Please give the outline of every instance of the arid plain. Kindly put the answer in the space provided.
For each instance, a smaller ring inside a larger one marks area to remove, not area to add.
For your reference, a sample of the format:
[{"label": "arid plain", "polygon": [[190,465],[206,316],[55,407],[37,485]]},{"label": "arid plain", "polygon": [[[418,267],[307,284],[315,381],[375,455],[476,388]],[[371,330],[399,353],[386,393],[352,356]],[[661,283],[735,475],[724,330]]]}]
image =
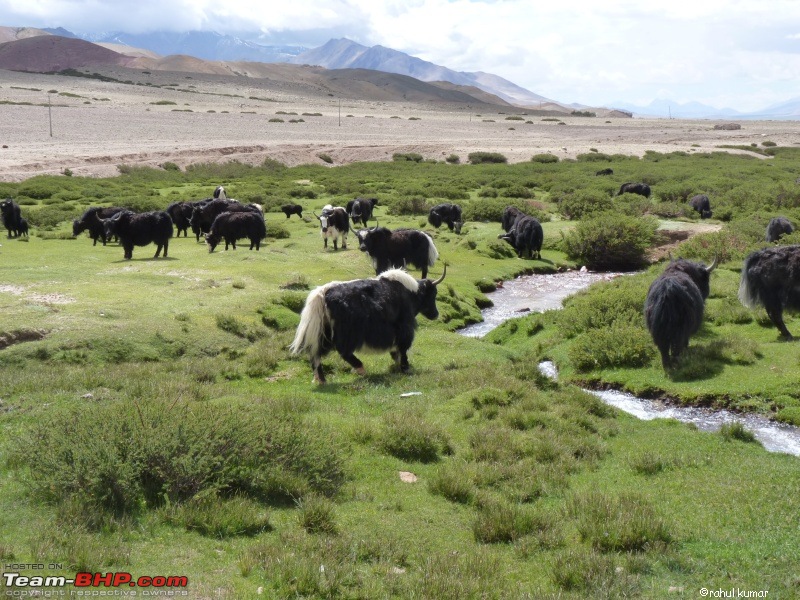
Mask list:
[{"label": "arid plain", "polygon": [[[710,152],[725,146],[760,146],[767,140],[782,146],[800,145],[800,121],[739,121],[741,130],[714,129],[723,121],[575,116],[487,104],[468,105],[398,100],[387,93],[387,99],[359,99],[357,89],[348,95],[298,81],[205,74],[106,68],[100,72],[112,81],[93,78],[0,71],[0,181],[19,181],[36,175],[62,173],[67,169],[76,175],[102,177],[118,174],[117,165],[159,165],[171,161],[183,168],[191,163],[237,161],[256,165],[268,157],[290,166],[309,163],[335,166],[352,162],[390,160],[396,152],[416,152],[426,158],[442,160],[454,153],[464,162],[471,151],[502,152],[511,163],[529,160],[534,154],[549,153],[568,159],[590,151],[641,156],[647,151]],[[332,162],[323,161],[319,155],[327,155]]]}]

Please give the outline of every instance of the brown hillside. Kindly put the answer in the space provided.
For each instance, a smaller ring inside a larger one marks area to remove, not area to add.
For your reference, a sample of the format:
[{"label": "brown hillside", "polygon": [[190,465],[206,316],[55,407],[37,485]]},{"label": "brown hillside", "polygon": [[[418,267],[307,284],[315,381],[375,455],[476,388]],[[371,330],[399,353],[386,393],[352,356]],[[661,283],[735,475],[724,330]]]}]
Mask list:
[{"label": "brown hillside", "polygon": [[16,27],[0,26],[0,43],[2,43],[39,36],[48,36],[52,34],[40,29],[25,27]]},{"label": "brown hillside", "polygon": [[102,65],[124,66],[131,62],[131,58],[86,41],[50,35],[42,35],[0,44],[0,69],[41,73],[57,72],[66,69]]}]

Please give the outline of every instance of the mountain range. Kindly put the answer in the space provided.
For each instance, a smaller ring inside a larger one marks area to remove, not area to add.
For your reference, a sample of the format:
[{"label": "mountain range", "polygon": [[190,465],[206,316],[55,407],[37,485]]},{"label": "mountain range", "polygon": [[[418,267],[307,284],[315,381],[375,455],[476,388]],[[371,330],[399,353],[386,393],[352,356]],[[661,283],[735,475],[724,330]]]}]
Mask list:
[{"label": "mountain range", "polygon": [[[561,102],[544,97],[491,73],[456,71],[380,45],[367,47],[345,38],[332,39],[322,46],[313,49],[290,45],[266,45],[248,40],[249,35],[234,36],[205,31],[173,32],[157,32],[142,34],[118,32],[77,35],[62,28],[39,30],[31,28],[0,27],[0,42],[46,34],[88,41],[129,56],[170,57],[176,55],[186,55],[209,61],[246,61],[320,66],[330,70],[343,69],[363,69],[408,76],[424,82],[444,82],[481,90],[515,106],[568,113],[576,109],[591,109],[586,106]],[[753,113],[741,113],[729,108],[720,109],[696,102],[680,103],[669,100],[658,99],[645,106],[632,104],[621,101],[613,103],[613,109],[594,109],[599,116],[653,116],[665,118],[758,118],[767,119],[800,118],[800,97]]]}]

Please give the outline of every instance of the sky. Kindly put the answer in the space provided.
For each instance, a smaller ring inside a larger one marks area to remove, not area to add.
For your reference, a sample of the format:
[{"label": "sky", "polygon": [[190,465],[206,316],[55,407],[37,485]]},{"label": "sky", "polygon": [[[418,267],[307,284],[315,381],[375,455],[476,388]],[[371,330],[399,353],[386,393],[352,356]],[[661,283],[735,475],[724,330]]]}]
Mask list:
[{"label": "sky", "polygon": [[345,37],[367,46],[379,44],[458,71],[482,71],[498,75],[537,94],[564,103],[579,103],[590,106],[612,106],[624,103],[645,106],[658,99],[681,103],[698,102],[715,107],[751,112],[800,97],[800,1],[794,0],[379,0],[85,0],[0,0],[0,26],[62,27],[75,33],[173,31],[204,30],[243,36],[263,44],[290,43],[314,48],[333,38]]}]

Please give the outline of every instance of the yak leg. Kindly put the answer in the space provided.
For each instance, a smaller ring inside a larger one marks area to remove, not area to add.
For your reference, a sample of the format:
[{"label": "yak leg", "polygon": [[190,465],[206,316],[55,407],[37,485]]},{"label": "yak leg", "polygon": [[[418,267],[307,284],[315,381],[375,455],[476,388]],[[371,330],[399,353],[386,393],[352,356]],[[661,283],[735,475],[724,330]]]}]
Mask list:
[{"label": "yak leg", "polygon": [[324,248],[327,249],[328,245],[328,238],[326,237],[324,237]]},{"label": "yak leg", "polygon": [[345,354],[340,352],[341,357],[352,366],[359,375],[365,375],[366,373],[365,369],[362,362],[352,353]]},{"label": "yak leg", "polygon": [[158,258],[161,252],[163,245],[161,244],[157,244],[157,248],[154,258]]},{"label": "yak leg", "polygon": [[338,250],[338,238],[334,237],[333,240],[333,244],[334,250]]},{"label": "yak leg", "polygon": [[311,358],[311,362],[312,370],[314,374],[314,381],[317,383],[322,384],[326,383],[325,377],[324,375],[320,356],[315,356]]},{"label": "yak leg", "polygon": [[777,306],[772,306],[766,309],[767,314],[773,323],[779,330],[782,336],[789,340],[793,340],[793,337],[786,327],[782,317],[782,307],[779,303]]},{"label": "yak leg", "polygon": [[346,236],[342,236],[342,249],[346,249],[347,247],[347,241]]}]

